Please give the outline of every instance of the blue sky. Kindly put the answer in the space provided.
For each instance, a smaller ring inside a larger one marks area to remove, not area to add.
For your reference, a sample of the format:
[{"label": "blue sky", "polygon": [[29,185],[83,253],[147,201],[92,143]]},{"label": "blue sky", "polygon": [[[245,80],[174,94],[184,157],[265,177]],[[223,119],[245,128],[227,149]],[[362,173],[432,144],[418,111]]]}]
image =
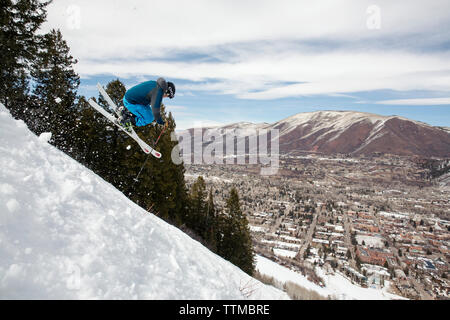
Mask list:
[{"label": "blue sky", "polygon": [[73,56],[79,60],[75,70],[81,75],[80,95],[97,96],[95,85],[98,81],[104,85],[113,80],[119,78],[128,88],[142,81],[163,77],[177,85],[176,98],[164,102],[174,115],[179,129],[204,125],[216,125],[240,121],[261,122],[274,122],[297,113],[321,110],[353,110],[388,115],[398,115],[440,126],[450,126],[450,3],[446,0],[373,1],[357,0],[335,1],[330,0],[306,1],[171,1],[169,7],[165,2],[153,1],[60,0],[50,5],[47,23],[43,29],[60,28],[71,49]]}]

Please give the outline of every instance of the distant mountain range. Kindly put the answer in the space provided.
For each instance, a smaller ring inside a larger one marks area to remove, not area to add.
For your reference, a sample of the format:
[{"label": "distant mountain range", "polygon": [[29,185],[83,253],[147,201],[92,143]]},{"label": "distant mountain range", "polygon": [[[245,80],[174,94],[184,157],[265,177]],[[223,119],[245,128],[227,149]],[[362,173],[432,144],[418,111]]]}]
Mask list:
[{"label": "distant mountain range", "polygon": [[[204,130],[211,129],[224,133],[226,129],[240,129],[242,132],[261,129],[279,129],[279,136],[280,154],[318,153],[330,155],[335,154],[367,155],[376,153],[400,155],[413,155],[427,157],[450,157],[450,132],[448,127],[435,127],[422,122],[412,120],[398,116],[385,116],[362,112],[346,111],[319,111],[315,112],[300,113],[274,123],[257,123],[241,122],[213,128],[203,128]],[[193,129],[187,129],[192,133]]]}]

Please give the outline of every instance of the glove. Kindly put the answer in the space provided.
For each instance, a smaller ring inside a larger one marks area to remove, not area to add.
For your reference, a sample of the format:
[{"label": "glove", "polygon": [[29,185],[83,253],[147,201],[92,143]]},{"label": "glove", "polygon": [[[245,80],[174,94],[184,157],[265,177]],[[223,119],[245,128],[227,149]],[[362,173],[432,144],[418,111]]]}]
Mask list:
[{"label": "glove", "polygon": [[164,126],[166,124],[164,120],[160,117],[156,120],[157,125],[158,124]]}]

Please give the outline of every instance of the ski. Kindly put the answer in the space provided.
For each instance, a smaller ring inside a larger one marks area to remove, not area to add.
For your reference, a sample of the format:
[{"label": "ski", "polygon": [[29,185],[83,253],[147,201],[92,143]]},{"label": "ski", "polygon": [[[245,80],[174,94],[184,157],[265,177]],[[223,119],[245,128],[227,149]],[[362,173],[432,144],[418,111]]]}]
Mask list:
[{"label": "ski", "polygon": [[[127,134],[138,143],[142,150],[147,154],[151,154],[155,157],[159,159],[162,156],[160,152],[157,151],[151,147],[140,138],[133,129],[130,133],[122,126],[117,122],[117,118],[114,115],[107,111],[90,98],[88,101],[91,106],[100,113],[104,116],[111,122],[118,127]],[[115,104],[112,105],[115,106]],[[109,97],[108,98],[111,100]]]},{"label": "ski", "polygon": [[118,116],[120,115],[116,113],[119,111],[117,106],[109,96],[106,92],[103,87],[100,83],[97,83],[97,87],[101,95],[102,95],[109,105]]}]

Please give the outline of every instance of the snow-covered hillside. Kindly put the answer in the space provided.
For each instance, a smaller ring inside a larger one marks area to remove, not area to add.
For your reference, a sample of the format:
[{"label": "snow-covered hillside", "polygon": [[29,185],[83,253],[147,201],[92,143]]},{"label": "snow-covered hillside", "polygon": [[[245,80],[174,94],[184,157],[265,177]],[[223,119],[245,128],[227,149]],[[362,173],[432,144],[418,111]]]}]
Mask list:
[{"label": "snow-covered hillside", "polygon": [[134,204],[112,186],[93,173],[47,143],[49,135],[44,134],[38,138],[29,131],[23,122],[14,120],[4,106],[0,105],[0,299],[246,299],[287,299],[287,294],[272,287],[264,285],[213,253],[180,231]]},{"label": "snow-covered hillside", "polygon": [[332,299],[345,300],[402,300],[406,299],[388,292],[389,282],[386,280],[386,285],[383,289],[363,288],[353,283],[342,275],[343,274],[336,273],[332,275],[326,273],[322,268],[316,268],[317,274],[325,280],[325,287],[322,287],[310,281],[304,276],[283,266],[279,265],[272,261],[261,256],[257,256],[257,270],[263,274],[272,277],[281,283],[292,282],[306,289],[314,291],[324,297],[328,297]]}]

